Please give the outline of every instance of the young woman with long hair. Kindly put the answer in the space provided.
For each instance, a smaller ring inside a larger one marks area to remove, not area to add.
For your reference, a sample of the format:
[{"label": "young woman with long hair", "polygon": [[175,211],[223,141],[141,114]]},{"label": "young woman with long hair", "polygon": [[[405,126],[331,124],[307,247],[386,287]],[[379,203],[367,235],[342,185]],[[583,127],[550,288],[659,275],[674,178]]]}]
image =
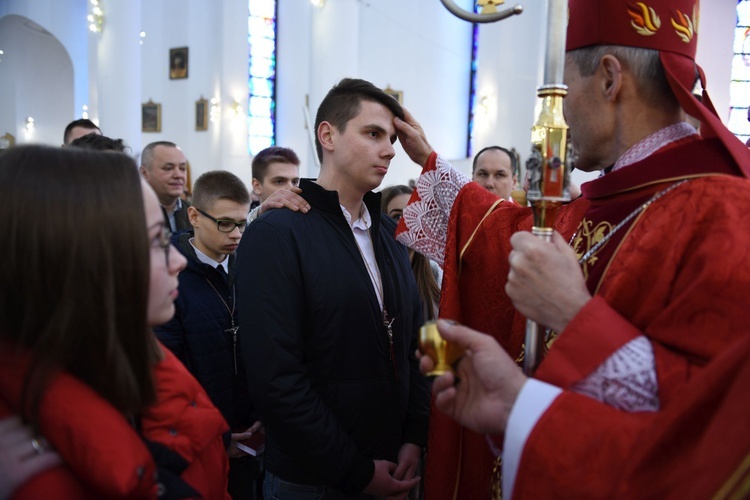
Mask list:
[{"label": "young woman with long hair", "polygon": [[177,293],[177,275],[186,262],[179,252],[170,249],[169,234],[154,192],[140,180],[135,164],[127,155],[25,145],[0,154],[0,229],[6,251],[0,262],[0,417],[19,416],[35,434],[28,442],[27,456],[43,454],[49,446],[59,454],[62,463],[37,474],[15,490],[13,498],[192,497],[225,498],[227,463],[223,438],[228,426],[203,391],[176,358],[157,343],[149,327],[168,321],[174,312],[173,301]]},{"label": "young woman with long hair", "polygon": [[[411,265],[424,306],[424,317],[425,321],[437,319],[441,291],[442,271],[437,264],[422,254],[409,249]],[[387,215],[397,221],[401,218],[403,211],[413,191],[410,187],[403,185],[395,185],[384,189],[381,193],[381,210]]]}]

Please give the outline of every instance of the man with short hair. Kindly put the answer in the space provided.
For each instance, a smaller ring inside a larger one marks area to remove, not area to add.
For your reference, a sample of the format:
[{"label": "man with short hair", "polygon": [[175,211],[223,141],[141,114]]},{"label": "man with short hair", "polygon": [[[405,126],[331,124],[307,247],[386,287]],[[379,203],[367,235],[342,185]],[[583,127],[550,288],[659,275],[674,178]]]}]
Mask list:
[{"label": "man with short hair", "polygon": [[64,131],[64,141],[62,146],[64,147],[68,145],[76,139],[89,134],[93,134],[102,135],[100,128],[89,119],[81,118],[83,119],[78,119],[71,122],[67,125]]},{"label": "man with short hair", "polygon": [[[279,193],[272,197],[278,190],[286,190],[297,194],[301,192],[298,188],[299,182],[299,169],[300,161],[296,153],[292,149],[276,146],[271,146],[259,152],[252,160],[252,186],[254,193],[258,195],[260,204],[251,211],[248,217],[248,222],[251,222],[270,208],[281,208],[272,203],[264,203],[268,200],[272,201],[277,200],[281,201],[281,196],[285,193]],[[289,196],[290,202],[284,206],[294,209],[293,202],[305,203],[299,208],[305,211],[309,208],[302,198]]]},{"label": "man with short hair", "polygon": [[187,180],[187,163],[186,156],[176,144],[166,141],[157,141],[149,144],[142,150],[140,171],[141,175],[155,191],[171,231],[176,232],[193,228],[188,219],[187,208],[191,204],[181,199]]},{"label": "man with short hair", "polygon": [[[638,5],[622,0],[569,0],[565,83],[568,92],[562,104],[577,155],[576,169],[607,172],[583,186],[583,196],[559,208],[552,243],[531,235],[531,209],[503,202],[472,183],[432,151],[416,121],[395,122],[409,157],[424,167],[412,204],[405,209],[399,239],[446,264],[440,315],[492,335],[508,353],[506,366],[494,366],[518,375],[500,387],[507,411],[497,415],[505,437],[502,447],[503,496],[521,498],[609,498],[617,472],[642,445],[651,422],[667,409],[691,380],[734,343],[748,336],[750,321],[743,296],[750,287],[750,269],[746,264],[750,215],[750,152],[716,117],[705,90],[701,103],[691,93],[700,70],[695,61],[698,4],[696,0],[652,0]],[[484,436],[447,423],[430,443],[425,492],[432,498],[479,498],[489,490],[492,472]],[[549,351],[531,379],[520,374],[512,361],[523,359],[526,318],[547,332]],[[701,136],[685,120],[686,113],[701,120]],[[461,453],[447,453],[461,443]]]},{"label": "man with short hair", "polygon": [[512,200],[511,194],[518,180],[518,167],[516,155],[504,147],[498,146],[490,146],[481,150],[475,155],[472,166],[472,180],[476,182],[489,191],[506,200]]},{"label": "man with short hair", "polygon": [[331,499],[403,496],[420,482],[414,475],[426,439],[429,408],[429,393],[414,356],[422,314],[421,302],[405,248],[393,239],[394,222],[380,211],[380,194],[371,191],[380,185],[394,155],[394,116],[404,116],[400,103],[367,81],[346,78],[333,87],[322,101],[316,116],[316,149],[322,165],[317,181],[301,180],[302,195],[313,208],[306,214],[283,209],[270,211],[252,223],[238,250],[239,321],[253,321],[253,332],[241,330],[246,366],[252,366],[250,393],[264,423],[267,438],[264,491],[266,498]]},{"label": "man with short hair", "polygon": [[235,251],[245,230],[250,201],[248,190],[238,177],[228,171],[216,170],[204,173],[195,182],[193,193],[193,205],[186,209],[193,230],[174,234],[171,242],[187,258],[187,266],[179,275],[179,295],[175,302],[175,315],[171,321],[154,329],[156,335],[183,363],[204,388],[214,404],[221,412],[232,430],[231,441],[228,451],[230,459],[229,492],[233,498],[254,499],[254,480],[259,476],[259,466],[256,459],[237,449],[235,445],[237,441],[249,438],[252,433],[259,432],[261,425],[255,417],[248,393],[248,381],[244,364],[240,353],[239,322],[236,305],[237,301],[235,281]]}]

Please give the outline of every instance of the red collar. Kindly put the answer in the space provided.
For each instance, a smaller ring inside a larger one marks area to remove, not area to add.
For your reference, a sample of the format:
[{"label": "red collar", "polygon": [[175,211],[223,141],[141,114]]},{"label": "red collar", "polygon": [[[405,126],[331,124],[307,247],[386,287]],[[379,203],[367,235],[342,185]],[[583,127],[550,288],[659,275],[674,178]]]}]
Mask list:
[{"label": "red collar", "polygon": [[604,198],[621,192],[633,190],[649,185],[686,178],[714,175],[741,175],[722,143],[717,139],[687,139],[673,143],[641,161],[605,175],[582,185],[583,197],[590,199]]}]

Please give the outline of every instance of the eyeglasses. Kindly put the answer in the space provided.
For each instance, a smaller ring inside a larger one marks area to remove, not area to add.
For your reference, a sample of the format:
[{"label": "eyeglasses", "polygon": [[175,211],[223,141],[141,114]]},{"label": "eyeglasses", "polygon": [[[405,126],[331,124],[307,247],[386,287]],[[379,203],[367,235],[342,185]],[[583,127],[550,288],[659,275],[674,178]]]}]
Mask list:
[{"label": "eyeglasses", "polygon": [[153,241],[158,245],[158,246],[164,252],[166,265],[169,267],[169,259],[171,244],[171,240],[172,232],[168,228],[164,228],[161,233],[160,237]]},{"label": "eyeglasses", "polygon": [[221,232],[226,233],[230,233],[236,228],[238,228],[240,233],[243,234],[247,224],[247,221],[237,222],[233,220],[221,219],[217,219],[194,206],[199,213],[213,221],[217,223],[217,229]]}]

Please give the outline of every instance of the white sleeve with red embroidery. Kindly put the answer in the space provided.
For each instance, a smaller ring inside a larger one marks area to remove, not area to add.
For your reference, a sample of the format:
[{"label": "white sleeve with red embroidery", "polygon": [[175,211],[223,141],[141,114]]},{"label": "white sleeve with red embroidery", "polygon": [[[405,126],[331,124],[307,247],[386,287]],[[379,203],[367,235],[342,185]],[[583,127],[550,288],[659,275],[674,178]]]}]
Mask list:
[{"label": "white sleeve with red embroidery", "polygon": [[446,160],[438,155],[436,161],[436,169],[424,171],[417,180],[416,189],[420,199],[410,204],[405,208],[402,216],[407,229],[397,236],[398,241],[435,261],[442,267],[444,262],[446,239],[449,219],[453,204],[461,188],[471,181],[468,177],[456,169]]}]

